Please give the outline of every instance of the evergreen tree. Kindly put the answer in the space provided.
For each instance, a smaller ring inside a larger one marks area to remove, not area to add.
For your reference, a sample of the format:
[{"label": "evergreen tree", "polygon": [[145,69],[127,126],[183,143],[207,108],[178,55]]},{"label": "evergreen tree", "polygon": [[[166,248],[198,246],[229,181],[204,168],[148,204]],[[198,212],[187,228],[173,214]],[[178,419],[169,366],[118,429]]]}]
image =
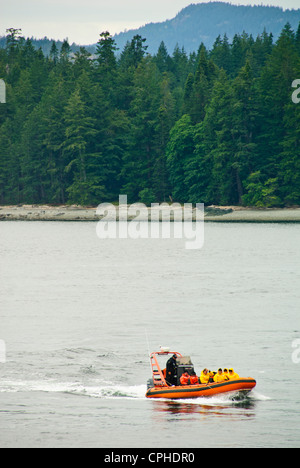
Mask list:
[{"label": "evergreen tree", "polygon": [[214,203],[223,205],[234,204],[238,204],[239,198],[239,189],[237,182],[238,167],[236,165],[235,157],[237,150],[235,135],[235,131],[233,124],[237,102],[232,86],[224,70],[221,70],[218,79],[215,83],[210,103],[207,109],[206,115],[203,124],[203,129],[204,141],[202,145],[205,159],[211,159],[212,167],[211,179],[206,198],[212,200]]},{"label": "evergreen tree", "polygon": [[100,34],[100,38],[97,44],[96,51],[96,59],[94,60],[95,66],[95,78],[98,84],[103,90],[110,100],[115,104],[116,100],[117,66],[117,60],[115,54],[115,52],[117,49],[115,41],[109,32],[104,32]]},{"label": "evergreen tree", "polygon": [[131,41],[126,44],[118,62],[119,68],[116,80],[117,98],[116,104],[120,109],[128,111],[133,97],[134,79],[135,70],[140,64],[146,53],[148,46],[144,45],[147,40],[136,34]]},{"label": "evergreen tree", "polygon": [[[278,175],[279,185],[278,191],[280,198],[285,205],[300,205],[300,128],[299,124],[300,114],[300,104],[294,104],[291,99],[290,102],[286,105],[283,123],[285,132],[285,136],[280,144],[281,150],[279,161]],[[300,67],[298,69],[300,73]]]},{"label": "evergreen tree", "polygon": [[145,189],[153,189],[153,169],[155,165],[155,160],[157,156],[157,133],[158,111],[160,103],[159,80],[159,72],[151,57],[145,57],[137,68],[134,75],[134,95],[129,112],[131,120],[132,129],[130,137],[128,152],[124,156],[124,165],[122,173],[124,180],[123,190],[128,194],[129,200],[134,201],[138,200],[138,194]]},{"label": "evergreen tree", "polygon": [[191,72],[189,74],[186,81],[184,90],[183,107],[183,113],[186,114],[190,115],[194,106],[194,76]]},{"label": "evergreen tree", "polygon": [[70,43],[69,45],[68,39],[65,39],[61,47],[60,54],[60,62],[64,64],[69,61],[71,50]]},{"label": "evergreen tree", "polygon": [[228,74],[232,73],[233,68],[232,63],[232,59],[231,50],[228,38],[226,34],[225,34],[222,40],[219,35],[215,42],[213,48],[211,52],[210,57],[217,66],[219,68],[223,68]]},{"label": "evergreen tree", "polygon": [[183,47],[180,49],[178,45],[174,48],[174,52],[172,58],[173,65],[172,66],[172,72],[175,78],[177,86],[181,87],[183,89],[184,86],[188,75],[188,74],[193,72],[190,66],[188,57]]},{"label": "evergreen tree", "polygon": [[191,116],[194,123],[200,122],[204,119],[205,113],[205,108],[208,102],[209,98],[209,74],[208,63],[206,55],[206,51],[204,47],[202,47],[200,52],[200,56],[197,70],[195,76],[193,85],[192,100],[191,108],[189,112]]},{"label": "evergreen tree", "polygon": [[243,184],[243,180],[246,180],[252,169],[256,165],[257,159],[257,145],[255,141],[256,127],[256,120],[258,116],[258,104],[254,81],[253,71],[249,61],[247,60],[246,65],[241,69],[239,74],[233,84],[236,102],[235,111],[232,123],[232,132],[236,147],[233,166],[236,176],[236,182],[239,204],[241,204],[244,193]]},{"label": "evergreen tree", "polygon": [[194,78],[190,73],[186,82],[184,96],[184,111],[190,115],[194,124],[201,122],[205,118],[206,106],[209,102],[214,81],[217,75],[217,68],[211,61],[207,59],[207,51],[203,45],[200,49],[197,69]]},{"label": "evergreen tree", "polygon": [[6,45],[8,52],[9,55],[14,54],[18,51],[19,47],[22,37],[22,30],[20,29],[10,28],[6,30],[7,35],[6,38]]},{"label": "evergreen tree", "polygon": [[157,155],[153,172],[153,191],[157,200],[161,200],[165,201],[170,192],[166,163],[166,148],[168,143],[170,132],[175,122],[175,104],[170,85],[170,79],[165,71],[163,75],[163,79],[160,86],[160,101],[158,111],[158,121],[156,129],[157,133],[157,147],[156,145]]},{"label": "evergreen tree", "polygon": [[146,39],[141,37],[140,35],[135,35],[131,41],[126,44],[124,49],[121,55],[119,64],[124,68],[128,68],[132,67],[137,68],[137,67],[145,55],[149,46],[145,45]]},{"label": "evergreen tree", "polygon": [[59,55],[59,52],[55,41],[52,41],[52,44],[50,52],[50,59],[54,64],[55,65],[57,64]]},{"label": "evergreen tree", "polygon": [[169,140],[166,151],[167,157],[167,166],[168,168],[170,181],[172,198],[176,201],[183,202],[188,202],[187,195],[189,191],[189,186],[187,182],[187,170],[189,162],[194,159],[194,128],[191,119],[189,115],[183,115],[181,119],[177,122],[171,131]]},{"label": "evergreen tree", "polygon": [[154,56],[154,61],[160,71],[163,72],[171,71],[172,69],[172,61],[169,55],[166,47],[163,41],[162,41],[160,45],[157,53],[155,57]]},{"label": "evergreen tree", "polygon": [[42,106],[38,105],[34,109],[26,121],[22,130],[22,137],[21,141],[22,153],[20,160],[22,174],[23,196],[24,201],[31,204],[46,203],[50,199],[48,191],[49,185],[47,174],[47,154],[44,139],[44,135],[46,131],[44,127],[43,114],[43,110]]},{"label": "evergreen tree", "polygon": [[66,106],[64,118],[65,124],[65,140],[62,145],[64,156],[68,159],[68,163],[65,169],[67,173],[71,172],[73,176],[73,182],[67,189],[70,202],[83,204],[97,203],[103,196],[104,187],[101,183],[101,175],[97,175],[97,159],[102,156],[98,153],[89,154],[89,139],[96,135],[95,124],[95,120],[87,115],[86,107],[81,98],[78,87],[71,96]]},{"label": "evergreen tree", "polygon": [[278,170],[280,162],[281,144],[285,136],[285,128],[283,124],[285,113],[285,108],[291,99],[291,83],[293,82],[299,61],[295,47],[295,39],[294,34],[289,25],[286,25],[270,56],[263,69],[260,77],[258,83],[260,98],[260,103],[258,123],[260,130],[257,141],[259,151],[256,170],[260,171],[265,181],[278,178]]},{"label": "evergreen tree", "polygon": [[300,56],[300,21],[299,24],[295,38],[295,44],[298,55]]},{"label": "evergreen tree", "polygon": [[96,60],[103,71],[110,71],[116,67],[116,61],[115,52],[117,49],[115,42],[110,33],[107,31],[100,34],[100,38],[97,44],[96,51],[96,56],[97,56]]}]

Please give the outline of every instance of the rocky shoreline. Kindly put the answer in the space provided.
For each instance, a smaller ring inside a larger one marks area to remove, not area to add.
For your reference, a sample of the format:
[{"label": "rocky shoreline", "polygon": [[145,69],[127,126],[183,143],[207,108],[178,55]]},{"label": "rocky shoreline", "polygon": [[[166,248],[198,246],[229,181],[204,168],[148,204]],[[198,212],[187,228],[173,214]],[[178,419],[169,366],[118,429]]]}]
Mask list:
[{"label": "rocky shoreline", "polygon": [[[39,205],[21,205],[16,206],[0,206],[0,221],[97,221],[103,218],[103,215],[97,214],[97,207],[84,207],[75,205],[69,206],[65,205],[61,206]],[[216,206],[205,207],[204,219],[208,222],[271,222],[296,223],[300,222],[300,207],[280,209],[275,208],[269,209],[259,209],[230,206],[226,207]],[[150,220],[153,209],[148,208],[144,220]],[[116,219],[119,220],[119,207],[116,205]],[[136,214],[131,215],[129,214],[127,220],[135,219]],[[196,211],[194,208],[193,213],[193,219],[196,219]],[[126,207],[122,206],[123,212],[126,211]],[[175,214],[171,214],[172,221]]]}]

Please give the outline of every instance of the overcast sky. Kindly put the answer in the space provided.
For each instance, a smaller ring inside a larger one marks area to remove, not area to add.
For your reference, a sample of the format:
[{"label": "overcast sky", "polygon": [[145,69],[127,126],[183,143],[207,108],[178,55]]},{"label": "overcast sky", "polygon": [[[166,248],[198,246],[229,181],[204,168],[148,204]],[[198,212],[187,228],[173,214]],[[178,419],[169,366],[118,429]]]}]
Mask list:
[{"label": "overcast sky", "polygon": [[[102,31],[107,30],[113,34],[124,30],[138,27],[150,22],[157,22],[172,18],[183,8],[192,3],[202,3],[195,0],[11,0],[1,0],[2,5],[0,9],[0,35],[5,35],[5,30],[11,27],[21,28],[25,36],[40,38],[46,36],[52,39],[61,39],[68,38],[70,42],[87,45],[97,42],[99,35]],[[254,5],[259,4],[279,6],[285,9],[290,8],[299,9],[299,0],[259,0],[255,1],[247,0],[230,0],[232,4]],[[202,0],[207,2],[210,0]]]}]

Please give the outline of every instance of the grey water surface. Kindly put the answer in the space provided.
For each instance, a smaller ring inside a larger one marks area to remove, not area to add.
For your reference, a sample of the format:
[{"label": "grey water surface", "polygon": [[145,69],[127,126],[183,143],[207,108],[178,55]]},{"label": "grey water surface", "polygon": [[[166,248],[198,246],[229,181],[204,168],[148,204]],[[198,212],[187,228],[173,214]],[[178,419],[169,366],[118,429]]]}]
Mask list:
[{"label": "grey water surface", "polygon": [[[205,244],[201,250],[186,250],[184,239],[100,240],[96,234],[96,223],[32,222],[1,222],[0,227],[0,339],[6,348],[6,362],[0,362],[0,447],[78,447],[145,448],[164,447],[174,448],[223,447],[300,447],[300,365],[295,347],[300,337],[299,291],[300,285],[299,224],[205,224]],[[231,366],[242,376],[251,376],[257,380],[257,387],[248,400],[235,403],[225,396],[185,401],[150,401],[145,398],[147,380],[150,376],[148,352],[158,350],[161,345],[191,356],[198,374],[205,367],[212,369]]]}]

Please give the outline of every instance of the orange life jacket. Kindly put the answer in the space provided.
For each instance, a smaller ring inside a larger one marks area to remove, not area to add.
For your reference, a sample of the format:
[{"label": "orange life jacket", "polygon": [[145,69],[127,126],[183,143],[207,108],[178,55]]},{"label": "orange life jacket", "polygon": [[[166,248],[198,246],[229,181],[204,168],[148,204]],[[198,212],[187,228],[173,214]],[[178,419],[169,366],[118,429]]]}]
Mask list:
[{"label": "orange life jacket", "polygon": [[190,383],[190,376],[188,375],[183,374],[180,379],[181,385],[189,385]]},{"label": "orange life jacket", "polygon": [[196,375],[192,375],[190,378],[190,383],[191,385],[195,385],[199,383],[199,380],[197,376]]}]

